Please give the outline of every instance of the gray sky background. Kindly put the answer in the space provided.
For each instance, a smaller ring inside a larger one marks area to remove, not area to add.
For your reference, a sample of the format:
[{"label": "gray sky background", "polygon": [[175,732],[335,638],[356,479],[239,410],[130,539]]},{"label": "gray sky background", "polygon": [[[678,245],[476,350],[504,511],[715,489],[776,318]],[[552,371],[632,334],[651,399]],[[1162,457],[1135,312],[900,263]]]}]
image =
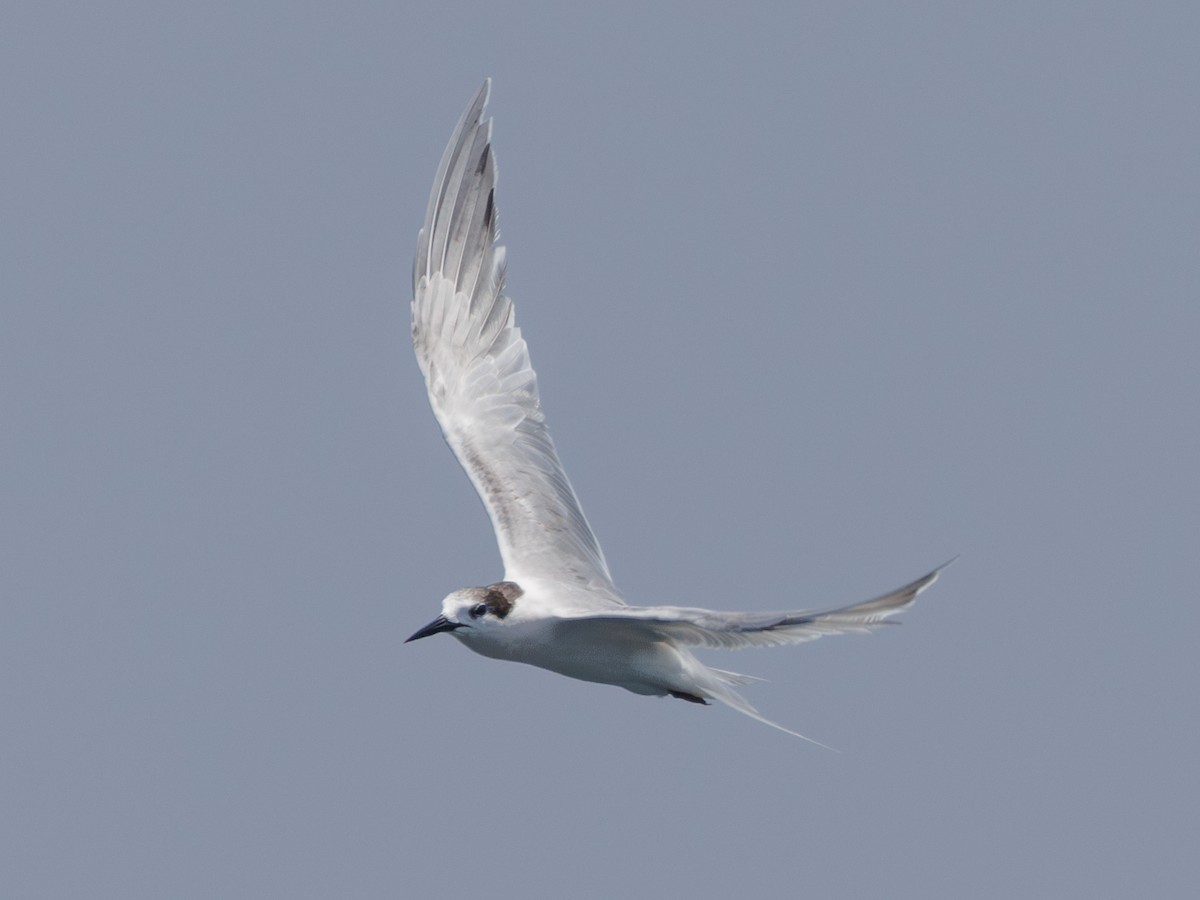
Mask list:
[{"label": "gray sky background", "polygon": [[[0,16],[0,423],[0,894],[19,898],[638,897],[1185,897],[1197,884],[1197,608],[1200,260],[1200,16],[1192,3],[818,4],[769,5],[252,4],[6,4]],[[514,295],[559,450],[629,600],[745,609],[830,606],[869,598],[963,555],[897,628],[791,648],[706,656],[713,664],[770,678],[746,692],[766,715],[845,752],[828,753],[721,708],[649,699],[475,656],[447,638],[401,646],[449,590],[502,576],[488,520],[436,430],[409,342],[410,264],[431,180],[457,116],[485,75],[492,75],[501,218]]]}]

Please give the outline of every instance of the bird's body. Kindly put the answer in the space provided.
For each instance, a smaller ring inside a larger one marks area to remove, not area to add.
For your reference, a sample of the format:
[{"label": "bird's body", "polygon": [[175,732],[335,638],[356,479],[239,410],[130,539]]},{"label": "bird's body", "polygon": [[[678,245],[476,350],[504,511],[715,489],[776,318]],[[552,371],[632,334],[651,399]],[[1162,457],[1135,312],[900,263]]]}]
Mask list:
[{"label": "bird's body", "polygon": [[705,666],[689,649],[696,646],[726,649],[796,643],[835,633],[866,630],[906,607],[936,579],[941,569],[872,601],[826,612],[741,613],[672,606],[628,606],[613,581],[603,554],[559,460],[541,412],[536,379],[509,300],[503,293],[504,249],[496,244],[495,167],[490,145],[490,121],[481,120],[490,87],[486,82],[460,120],[438,168],[414,265],[413,342],[433,408],[445,438],[476,487],[493,521],[505,569],[505,580],[492,585],[458,590],[445,597],[441,616],[408,640],[448,631],[474,651],[492,658],[526,663],[581,680],[615,685],[641,695],[674,697],[702,704],[714,698],[779,729],[795,733],[763,717],[730,687],[756,679]]},{"label": "bird's body", "polygon": [[547,616],[472,636],[458,635],[464,644],[484,656],[529,664],[580,680],[619,686],[641,695],[663,696],[673,691],[684,693],[695,689],[695,679],[690,677],[688,661],[696,661],[691,654],[676,648],[668,641],[652,639],[606,622],[576,621]]}]

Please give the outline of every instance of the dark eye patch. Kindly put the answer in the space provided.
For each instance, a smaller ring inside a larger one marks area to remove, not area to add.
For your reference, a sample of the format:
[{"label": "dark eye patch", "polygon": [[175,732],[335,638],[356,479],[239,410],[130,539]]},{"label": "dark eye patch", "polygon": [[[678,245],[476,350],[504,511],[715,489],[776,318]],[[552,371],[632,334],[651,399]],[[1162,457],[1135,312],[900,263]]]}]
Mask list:
[{"label": "dark eye patch", "polygon": [[484,591],[483,599],[489,610],[495,614],[498,619],[504,619],[512,609],[516,599],[520,597],[523,593],[522,589],[514,582],[500,582],[489,586]]},{"label": "dark eye patch", "polygon": [[472,618],[477,619],[483,616],[487,612],[488,608],[485,603],[478,603],[471,607],[469,611],[469,614]]}]

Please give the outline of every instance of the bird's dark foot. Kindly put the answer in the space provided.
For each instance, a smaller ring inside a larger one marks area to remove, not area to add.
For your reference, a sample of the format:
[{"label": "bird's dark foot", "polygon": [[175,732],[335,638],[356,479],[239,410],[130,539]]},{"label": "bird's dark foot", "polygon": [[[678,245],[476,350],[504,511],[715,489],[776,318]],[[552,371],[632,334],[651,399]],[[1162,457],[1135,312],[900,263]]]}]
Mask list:
[{"label": "bird's dark foot", "polygon": [[708,700],[693,694],[677,691],[671,691],[670,696],[693,703],[704,705],[709,705]]}]

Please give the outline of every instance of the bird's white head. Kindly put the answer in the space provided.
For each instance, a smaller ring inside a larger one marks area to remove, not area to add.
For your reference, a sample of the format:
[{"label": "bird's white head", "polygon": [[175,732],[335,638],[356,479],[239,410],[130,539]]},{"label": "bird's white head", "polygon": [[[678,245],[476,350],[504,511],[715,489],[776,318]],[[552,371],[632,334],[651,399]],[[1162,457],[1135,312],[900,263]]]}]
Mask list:
[{"label": "bird's white head", "polygon": [[443,632],[451,632],[457,637],[467,640],[494,633],[496,629],[502,628],[523,591],[515,582],[500,582],[486,587],[466,588],[454,591],[443,600],[442,613],[438,618],[408,638],[408,642]]}]

